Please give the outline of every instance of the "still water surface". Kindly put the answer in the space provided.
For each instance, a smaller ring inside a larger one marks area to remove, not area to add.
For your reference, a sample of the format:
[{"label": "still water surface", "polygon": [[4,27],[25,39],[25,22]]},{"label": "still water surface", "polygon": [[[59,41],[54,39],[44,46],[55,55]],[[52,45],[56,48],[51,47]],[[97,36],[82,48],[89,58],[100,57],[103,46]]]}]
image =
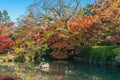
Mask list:
[{"label": "still water surface", "polygon": [[115,67],[111,66],[107,66],[95,65],[85,63],[75,62],[59,61],[52,61],[54,62],[49,62],[50,66],[49,68],[45,68],[41,69],[36,68],[37,65],[29,63],[24,63],[8,64],[10,65],[6,64],[0,64],[0,75],[4,75],[2,74],[9,76],[9,75],[12,76],[19,77],[19,80],[120,80],[120,68]]}]

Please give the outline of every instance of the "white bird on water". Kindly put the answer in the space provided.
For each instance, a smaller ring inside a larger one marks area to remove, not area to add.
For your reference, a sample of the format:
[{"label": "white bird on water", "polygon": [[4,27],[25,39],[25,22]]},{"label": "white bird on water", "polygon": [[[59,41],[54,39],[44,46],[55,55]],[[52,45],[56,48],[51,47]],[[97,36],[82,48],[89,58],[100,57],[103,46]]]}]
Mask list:
[{"label": "white bird on water", "polygon": [[45,62],[41,62],[36,68],[40,68],[38,69],[45,68],[49,68],[50,67],[49,63]]},{"label": "white bird on water", "polygon": [[49,63],[43,62],[42,61],[39,65],[39,67],[44,68],[48,68],[50,66]]}]

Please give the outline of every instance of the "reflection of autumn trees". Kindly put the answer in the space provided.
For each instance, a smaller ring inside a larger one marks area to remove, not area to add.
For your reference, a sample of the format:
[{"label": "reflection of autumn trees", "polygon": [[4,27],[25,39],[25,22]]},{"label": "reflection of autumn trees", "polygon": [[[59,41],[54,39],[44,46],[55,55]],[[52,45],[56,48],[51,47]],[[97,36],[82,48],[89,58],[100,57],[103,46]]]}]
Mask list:
[{"label": "reflection of autumn trees", "polygon": [[49,70],[50,74],[54,75],[65,76],[66,72],[66,70],[65,66],[71,65],[69,66],[71,67],[73,66],[68,63],[69,62],[61,61],[55,61],[51,63],[50,62],[50,66]]},{"label": "reflection of autumn trees", "polygon": [[[49,63],[50,65],[49,69],[48,71],[44,71],[43,69],[43,71],[35,68],[37,66],[30,63],[25,63],[15,64],[14,67],[12,67],[8,72],[8,67],[5,63],[5,66],[4,64],[0,65],[1,66],[0,69],[0,77],[1,79],[1,74],[4,74],[6,76],[10,77],[17,78],[21,77],[27,80],[34,79],[32,80],[38,79],[45,80],[43,79],[52,80],[66,80],[64,79],[71,80],[75,80],[73,79],[77,80],[81,79],[88,80],[104,79],[109,80],[107,79],[111,80],[115,80],[114,79],[118,80],[120,79],[119,74],[120,76],[120,71],[119,67],[117,68],[113,68],[113,66],[106,66],[92,65],[85,63],[74,62],[60,61],[53,61]],[[2,69],[4,68],[5,70]],[[2,72],[5,72],[5,74],[4,73]],[[17,80],[16,78],[15,80]],[[104,76],[105,75],[107,76]]]},{"label": "reflection of autumn trees", "polygon": [[93,74],[89,72],[89,68],[88,64],[86,68],[85,64],[79,64],[75,65],[70,62],[64,61],[52,61],[54,62],[50,62],[50,66],[48,74],[49,72],[49,74],[53,76],[49,78],[49,79],[53,80],[51,79],[64,80],[64,79],[71,80],[75,80],[73,79],[77,80],[80,79],[91,80],[95,80],[100,78],[98,77],[90,74]]}]

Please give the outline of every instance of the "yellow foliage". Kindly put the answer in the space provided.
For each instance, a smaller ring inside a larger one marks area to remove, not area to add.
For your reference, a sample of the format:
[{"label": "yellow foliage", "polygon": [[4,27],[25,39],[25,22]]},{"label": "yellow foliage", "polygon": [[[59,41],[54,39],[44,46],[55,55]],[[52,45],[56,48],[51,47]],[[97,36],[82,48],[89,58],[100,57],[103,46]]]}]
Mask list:
[{"label": "yellow foliage", "polygon": [[16,47],[15,46],[14,51],[17,55],[19,52],[23,52],[24,50],[24,48],[20,47]]}]

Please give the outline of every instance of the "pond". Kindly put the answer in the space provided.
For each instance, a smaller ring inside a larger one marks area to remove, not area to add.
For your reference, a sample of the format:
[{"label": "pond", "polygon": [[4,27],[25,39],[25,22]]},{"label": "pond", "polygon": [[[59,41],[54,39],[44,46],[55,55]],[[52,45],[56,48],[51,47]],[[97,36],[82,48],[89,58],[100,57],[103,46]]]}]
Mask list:
[{"label": "pond", "polygon": [[[14,80],[120,80],[120,69],[116,67],[111,66],[95,65],[90,64],[86,63],[75,62],[61,61],[51,61],[53,62],[48,62],[50,66],[46,68],[42,68],[40,69],[36,67],[37,65],[30,63],[14,63],[16,64],[11,63],[7,64],[9,63],[3,63],[5,64],[1,63],[0,66],[0,77],[5,76],[12,76],[17,78]],[[0,80],[2,80],[1,78]]]}]

